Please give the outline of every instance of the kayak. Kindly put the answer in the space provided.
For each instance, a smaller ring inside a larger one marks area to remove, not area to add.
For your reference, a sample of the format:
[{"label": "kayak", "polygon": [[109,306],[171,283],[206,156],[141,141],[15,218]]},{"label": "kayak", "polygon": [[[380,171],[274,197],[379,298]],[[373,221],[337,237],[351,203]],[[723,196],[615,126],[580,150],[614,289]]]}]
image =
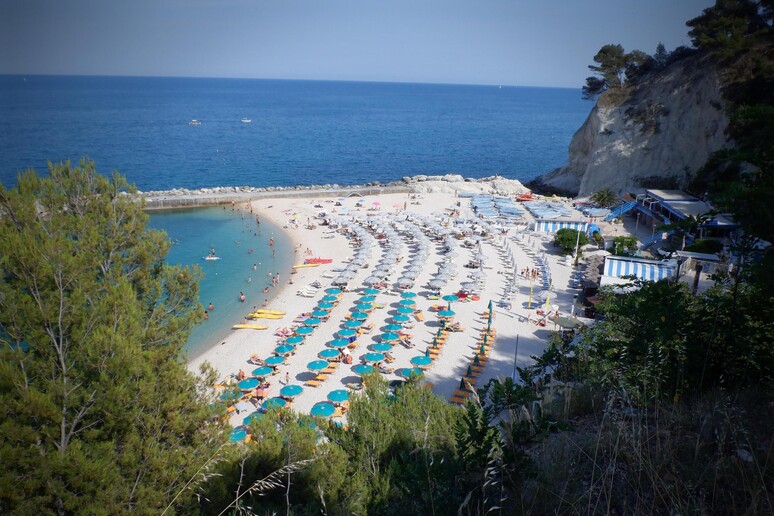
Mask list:
[{"label": "kayak", "polygon": [[305,263],[303,264],[294,265],[293,268],[294,269],[310,267],[317,267],[321,264],[317,263]]},{"label": "kayak", "polygon": [[306,259],[304,263],[307,264],[328,264],[332,263],[333,259],[322,258],[316,257],[317,258],[312,258]]},{"label": "kayak", "polygon": [[252,319],[281,319],[285,316],[281,315],[272,314],[256,313],[252,313],[247,316]]},{"label": "kayak", "polygon": [[280,315],[286,315],[286,312],[284,311],[268,309],[258,309],[253,312],[256,314],[261,314]]},{"label": "kayak", "polygon": [[247,329],[260,330],[264,330],[268,329],[268,326],[263,325],[251,324],[237,324],[232,327],[232,329]]}]

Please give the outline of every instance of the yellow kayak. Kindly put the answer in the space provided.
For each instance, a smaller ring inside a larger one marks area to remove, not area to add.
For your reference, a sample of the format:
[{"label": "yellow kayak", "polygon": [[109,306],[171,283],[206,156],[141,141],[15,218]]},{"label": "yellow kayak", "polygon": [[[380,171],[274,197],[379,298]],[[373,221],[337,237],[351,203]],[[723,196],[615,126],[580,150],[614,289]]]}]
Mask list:
[{"label": "yellow kayak", "polygon": [[268,326],[263,325],[251,324],[237,324],[232,327],[232,329],[247,329],[260,330],[264,330],[268,329]]},{"label": "yellow kayak", "polygon": [[321,264],[317,263],[311,263],[307,264],[301,264],[295,265],[294,264],[293,269],[305,268],[312,267],[317,267]]},{"label": "yellow kayak", "polygon": [[260,314],[279,315],[286,315],[286,312],[278,310],[266,309],[258,309],[253,312],[256,314]]},{"label": "yellow kayak", "polygon": [[261,313],[252,313],[247,316],[252,319],[281,319],[285,316],[284,315],[280,315]]}]

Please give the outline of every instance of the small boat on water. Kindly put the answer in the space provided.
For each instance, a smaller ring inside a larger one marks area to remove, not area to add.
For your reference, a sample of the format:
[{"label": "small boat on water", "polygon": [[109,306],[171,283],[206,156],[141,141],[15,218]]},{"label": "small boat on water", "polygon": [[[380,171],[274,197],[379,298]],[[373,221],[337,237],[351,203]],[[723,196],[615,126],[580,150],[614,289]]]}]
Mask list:
[{"label": "small boat on water", "polygon": [[193,120],[189,121],[189,125],[195,126],[202,125],[202,122],[196,119],[191,119]]},{"label": "small boat on water", "polygon": [[203,259],[209,261],[216,260],[220,260],[221,258],[217,256],[209,255],[204,257],[203,258]]},{"label": "small boat on water", "polygon": [[250,123],[253,121],[249,118],[242,118],[241,121],[243,123]]}]

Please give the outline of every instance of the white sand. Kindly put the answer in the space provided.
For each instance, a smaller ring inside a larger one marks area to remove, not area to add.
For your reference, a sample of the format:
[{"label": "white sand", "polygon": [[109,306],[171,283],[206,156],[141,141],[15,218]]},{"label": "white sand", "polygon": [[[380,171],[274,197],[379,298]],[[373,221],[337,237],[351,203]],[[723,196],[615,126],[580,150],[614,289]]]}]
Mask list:
[{"label": "white sand", "polygon": [[[542,352],[555,326],[549,322],[544,328],[527,321],[530,283],[521,278],[516,292],[510,295],[504,290],[511,267],[505,263],[509,250],[513,253],[517,270],[535,265],[529,253],[546,251],[554,283],[549,304],[558,305],[563,315],[568,315],[576,290],[569,289],[572,267],[567,266],[550,243],[550,237],[533,236],[517,241],[517,228],[513,227],[506,233],[483,241],[485,285],[479,301],[454,303],[451,308],[466,331],[451,334],[440,356],[425,375],[437,395],[448,399],[459,384],[477,348],[476,342],[487,322],[481,316],[491,298],[494,302],[510,298],[512,309],[496,307],[493,325],[497,332],[493,351],[483,373],[477,378],[477,386],[482,386],[491,378],[512,376],[515,361],[521,366],[531,362],[531,356]],[[189,363],[190,370],[197,371],[200,362],[209,361],[223,378],[242,370],[249,374],[256,366],[247,362],[252,354],[267,358],[281,339],[273,335],[278,328],[291,326],[295,317],[314,308],[332,281],[321,274],[342,265],[345,258],[351,256],[353,250],[345,236],[320,226],[310,231],[302,225],[322,210],[313,206],[319,202],[329,214],[334,207],[331,199],[304,199],[274,198],[251,201],[254,211],[272,220],[280,227],[286,226],[293,212],[298,214],[299,227],[286,229],[294,244],[302,246],[295,263],[303,263],[305,248],[311,248],[313,256],[334,259],[333,264],[301,269],[292,278],[294,285],[287,285],[288,278],[283,278],[284,285],[268,307],[288,312],[284,319],[255,321],[270,327],[266,331],[236,330],[225,340]],[[332,338],[363,289],[362,280],[370,273],[367,267],[357,274],[330,315],[279,369],[279,374],[270,377],[271,385],[268,397],[278,396],[287,372],[292,383],[302,385],[314,376],[306,367]],[[342,364],[319,388],[305,387],[303,393],[294,400],[293,409],[306,414],[315,403],[326,400],[328,393],[358,379],[351,369],[377,340],[382,327],[398,305],[399,295],[381,292],[375,301],[386,306],[373,311],[366,322],[374,324],[374,331],[357,339],[360,345],[353,351],[354,365]],[[426,284],[444,258],[431,245],[431,254],[415,285],[417,307],[423,311],[426,318],[412,329],[414,350],[395,345],[392,352],[397,361],[389,365],[398,369],[410,366],[410,358],[424,353],[439,327],[437,316],[427,308],[442,301],[428,301]],[[469,199],[456,199],[452,193],[421,194],[416,205],[404,194],[385,194],[378,197],[380,211],[354,210],[358,197],[350,197],[343,203],[353,214],[368,215],[401,212],[408,201],[407,211],[428,215],[454,207],[460,201],[462,215],[472,215]],[[448,294],[456,292],[472,270],[463,266],[476,250],[457,247],[458,273],[441,293]],[[325,286],[314,297],[300,297],[296,291],[318,279]],[[369,266],[373,267],[382,255],[378,245],[373,251]],[[231,416],[231,423],[238,426],[249,411]],[[400,269],[387,279],[392,286],[400,273]],[[533,309],[547,304],[534,298]],[[366,207],[371,207],[376,197],[367,197]],[[240,322],[244,314],[234,314],[234,323]],[[400,378],[394,374],[384,375],[389,380]],[[542,289],[535,283],[534,296]]]}]

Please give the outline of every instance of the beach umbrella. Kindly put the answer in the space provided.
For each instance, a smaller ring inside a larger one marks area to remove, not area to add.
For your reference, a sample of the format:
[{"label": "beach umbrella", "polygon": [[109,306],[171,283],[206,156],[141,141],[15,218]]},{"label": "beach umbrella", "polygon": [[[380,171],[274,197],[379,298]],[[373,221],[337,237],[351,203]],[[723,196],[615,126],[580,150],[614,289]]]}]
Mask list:
[{"label": "beach umbrella", "polygon": [[252,371],[252,374],[257,377],[261,378],[271,374],[274,370],[272,367],[266,366],[260,366],[258,367]]},{"label": "beach umbrella", "polygon": [[425,356],[428,357],[430,357],[430,348],[428,347],[425,352]]},{"label": "beach umbrella", "polygon": [[411,299],[416,297],[418,295],[414,292],[406,291],[401,293],[401,297],[404,299]]},{"label": "beach umbrella", "polygon": [[437,348],[438,346],[437,337],[434,337],[432,342],[432,346],[433,348]]},{"label": "beach umbrella", "polygon": [[407,315],[399,314],[400,315],[393,316],[392,319],[395,323],[404,323],[409,321],[410,319]]},{"label": "beach umbrella", "polygon": [[319,402],[312,407],[310,411],[310,415],[316,417],[331,417],[335,413],[335,409],[334,405],[329,402]]},{"label": "beach umbrella", "polygon": [[307,368],[311,371],[315,372],[320,371],[327,368],[329,363],[325,360],[316,360],[311,362],[307,363]]},{"label": "beach umbrella", "polygon": [[371,303],[375,300],[375,296],[373,295],[367,295],[360,297],[357,302],[364,303]]},{"label": "beach umbrella", "polygon": [[436,337],[441,337],[443,333],[443,328],[439,328],[436,334]]},{"label": "beach umbrella", "polygon": [[342,293],[341,289],[337,288],[329,288],[325,290],[325,293],[333,296],[337,296],[341,294]]},{"label": "beach umbrella", "polygon": [[442,297],[443,300],[449,303],[458,301],[459,300],[458,296],[453,294],[449,294]]},{"label": "beach umbrella", "polygon": [[366,353],[363,357],[363,359],[367,362],[375,363],[378,362],[382,361],[385,359],[385,355],[383,353],[377,352],[374,352],[370,353]]},{"label": "beach umbrella", "polygon": [[319,358],[326,360],[334,359],[340,355],[340,350],[331,348],[326,348],[319,352],[318,355]]},{"label": "beach umbrella", "polygon": [[328,316],[328,312],[324,310],[320,309],[317,309],[312,311],[311,315],[315,318],[319,318],[326,317]]},{"label": "beach umbrella", "polygon": [[355,310],[362,312],[367,312],[373,309],[373,305],[370,303],[361,303],[354,306]]},{"label": "beach umbrella", "polygon": [[313,327],[319,325],[321,321],[320,319],[315,317],[310,317],[312,318],[308,318],[304,321],[304,325]]},{"label": "beach umbrella", "polygon": [[246,378],[237,384],[240,390],[245,391],[250,391],[258,387],[258,378]]},{"label": "beach umbrella", "polygon": [[251,414],[250,414],[244,418],[243,423],[243,425],[248,425],[254,420],[258,420],[265,416],[261,413],[259,412],[255,412]]},{"label": "beach umbrella", "polygon": [[303,336],[310,335],[314,330],[315,329],[310,326],[304,326],[297,328],[295,331],[296,335]]},{"label": "beach umbrella", "polygon": [[396,332],[401,330],[403,326],[396,324],[387,324],[383,329],[387,332]]},{"label": "beach umbrella", "polygon": [[397,333],[393,332],[385,332],[380,335],[380,339],[381,341],[390,342],[398,340],[400,336]]},{"label": "beach umbrella", "polygon": [[488,305],[488,310],[490,311],[490,315],[493,307],[493,305],[492,300],[490,298]]},{"label": "beach umbrella", "polygon": [[466,388],[465,381],[464,383],[464,378],[461,378],[460,384],[459,385],[459,389],[461,390],[465,390]]},{"label": "beach umbrella", "polygon": [[350,280],[351,279],[341,274],[335,278],[331,281],[331,284],[336,285],[342,286],[347,285]]},{"label": "beach umbrella", "polygon": [[369,315],[365,312],[357,311],[351,313],[351,319],[357,321],[363,321],[367,319]]},{"label": "beach umbrella", "polygon": [[432,363],[432,359],[430,357],[422,355],[420,355],[412,358],[410,361],[412,364],[419,367],[428,366]]},{"label": "beach umbrella", "polygon": [[358,364],[352,368],[352,371],[356,374],[360,375],[364,375],[370,373],[374,371],[374,367],[372,365],[364,364]]},{"label": "beach umbrella", "polygon": [[281,355],[283,356],[291,353],[295,350],[295,346],[285,344],[283,345],[278,346],[272,351],[277,355]]},{"label": "beach umbrella", "polygon": [[367,295],[375,295],[379,293],[380,292],[378,289],[374,288],[366,288],[363,292]]},{"label": "beach umbrella", "polygon": [[267,366],[275,367],[285,362],[285,357],[277,355],[273,356],[272,356],[265,359],[264,362]]},{"label": "beach umbrella", "polygon": [[481,355],[485,355],[486,353],[486,344],[484,343],[482,343],[480,349],[479,348],[479,352]]},{"label": "beach umbrella", "polygon": [[416,367],[412,367],[414,368],[405,368],[398,370],[398,374],[403,377],[408,378],[412,376],[418,376],[423,374],[422,370]]},{"label": "beach umbrella", "polygon": [[438,312],[439,317],[447,318],[455,316],[455,312],[451,310],[442,310]]},{"label": "beach umbrella", "polygon": [[342,338],[338,339],[335,339],[330,341],[328,344],[331,348],[334,348],[339,349],[347,347],[350,343],[351,342],[347,339]]},{"label": "beach umbrella", "polygon": [[329,294],[322,297],[321,300],[322,302],[333,303],[337,301],[339,297],[332,295]]},{"label": "beach umbrella", "polygon": [[396,311],[400,314],[410,314],[414,313],[415,309],[411,307],[405,306],[400,306]]},{"label": "beach umbrella", "polygon": [[480,361],[479,356],[477,353],[474,357],[473,365],[478,366],[480,365]]},{"label": "beach umbrella", "polygon": [[247,436],[247,430],[242,427],[236,427],[230,432],[229,437],[231,443],[243,441]]},{"label": "beach umbrella", "polygon": [[343,338],[347,338],[355,336],[358,332],[354,329],[348,328],[340,330],[339,329],[336,333],[339,337]]},{"label": "beach umbrella", "polygon": [[287,405],[287,401],[285,399],[278,397],[273,397],[263,402],[262,407],[266,410],[277,409],[285,407]]},{"label": "beach umbrella", "polygon": [[329,393],[327,397],[329,401],[336,403],[340,403],[349,400],[349,392],[344,389],[337,389],[339,390],[334,390]]},{"label": "beach umbrella", "polygon": [[446,281],[439,279],[433,279],[428,282],[428,286],[433,289],[441,289],[446,283]]},{"label": "beach umbrella", "polygon": [[393,345],[390,344],[386,342],[381,342],[372,345],[371,348],[372,349],[377,352],[384,352],[391,351]]},{"label": "beach umbrella", "polygon": [[296,335],[288,338],[284,341],[287,344],[294,345],[298,345],[303,343],[305,338],[301,335]]},{"label": "beach umbrella", "polygon": [[222,393],[219,397],[220,400],[228,402],[229,401],[233,401],[240,398],[242,395],[241,391],[237,390],[229,390],[231,391],[226,391]]},{"label": "beach umbrella", "polygon": [[362,321],[356,320],[349,320],[351,321],[346,321],[344,324],[345,328],[353,329],[358,328],[362,325]]},{"label": "beach umbrella", "polygon": [[280,395],[287,398],[293,398],[299,395],[303,392],[303,388],[299,385],[294,384],[286,385],[280,389]]},{"label": "beach umbrella", "polygon": [[469,377],[473,375],[473,372],[471,364],[470,366],[469,364],[465,375]]}]

